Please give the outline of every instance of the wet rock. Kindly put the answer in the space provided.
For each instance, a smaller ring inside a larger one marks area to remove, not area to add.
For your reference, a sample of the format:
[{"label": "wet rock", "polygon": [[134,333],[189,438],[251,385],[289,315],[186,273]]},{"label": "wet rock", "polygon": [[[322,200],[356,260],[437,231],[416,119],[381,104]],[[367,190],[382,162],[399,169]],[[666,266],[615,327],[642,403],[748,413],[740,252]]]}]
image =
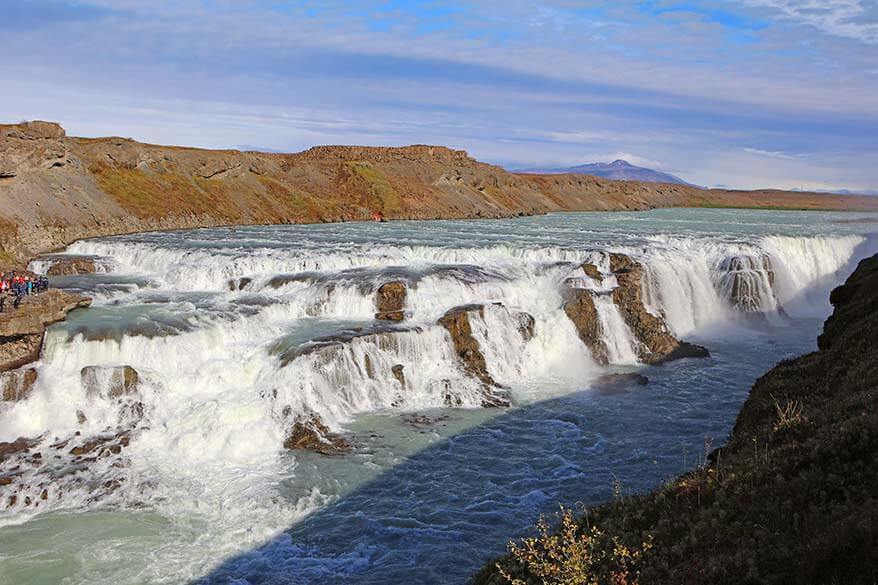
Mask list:
[{"label": "wet rock", "polygon": [[54,259],[47,270],[46,274],[50,276],[64,276],[71,275],[92,274],[96,272],[96,266],[94,258],[86,256],[61,256]]},{"label": "wet rock", "polygon": [[522,337],[526,342],[534,338],[535,321],[534,317],[528,313],[524,312],[519,312],[515,314],[515,316],[518,322],[517,328]]},{"label": "wet rock", "polygon": [[379,320],[400,321],[405,319],[404,309],[407,293],[407,288],[405,283],[401,281],[395,281],[382,284],[376,292],[376,304],[377,312],[374,317]]},{"label": "wet rock", "polygon": [[14,402],[23,400],[28,397],[37,379],[37,373],[35,369],[31,368],[28,368],[0,373],[0,400],[7,402]]},{"label": "wet rock", "polygon": [[585,274],[591,278],[596,280],[600,283],[603,279],[603,275],[595,265],[590,263],[582,263],[581,267]]},{"label": "wet rock", "polygon": [[90,306],[92,299],[54,289],[40,294],[27,296],[17,310],[11,307],[11,303],[7,302],[5,311],[0,314],[0,372],[20,367],[39,358],[43,335],[47,326],[64,319],[69,312],[77,308]]},{"label": "wet rock", "polygon": [[761,312],[766,296],[774,297],[774,288],[775,274],[769,256],[763,254],[759,256],[732,256],[723,260],[718,268],[719,273],[718,284],[720,291],[737,310],[745,312]]},{"label": "wet rock", "polygon": [[409,425],[416,428],[423,428],[433,426],[439,423],[449,420],[450,417],[446,415],[442,415],[437,417],[431,417],[415,413],[403,418],[404,422]]},{"label": "wet rock", "polygon": [[602,333],[594,301],[590,291],[583,289],[570,289],[569,294],[570,298],[564,305],[564,312],[573,323],[581,340],[589,349],[594,360],[598,363],[604,364],[608,363],[607,349],[601,337]]},{"label": "wet rock", "polygon": [[72,455],[81,457],[87,455],[92,455],[94,459],[106,457],[119,454],[122,450],[130,444],[130,438],[127,432],[121,431],[114,434],[93,437],[82,443],[73,447],[68,453]]},{"label": "wet rock", "polygon": [[613,374],[605,374],[596,379],[592,385],[592,387],[603,394],[617,394],[626,392],[630,388],[636,386],[644,386],[648,384],[649,380],[646,376],[636,373],[615,373]]},{"label": "wet rock", "polygon": [[242,277],[237,279],[230,279],[228,282],[228,287],[230,291],[239,291],[243,290],[252,282],[252,278],[246,277]]},{"label": "wet rock", "polygon": [[683,341],[679,341],[676,347],[669,353],[655,359],[651,363],[656,365],[680,359],[689,358],[705,358],[710,357],[710,353],[708,349],[699,345]]},{"label": "wet rock", "polygon": [[0,336],[0,371],[6,371],[14,368],[18,368],[39,359],[42,343],[43,334],[38,334],[15,335],[9,336]]},{"label": "wet rock", "polygon": [[630,272],[634,270],[642,270],[641,265],[625,254],[613,253],[609,253],[609,259],[610,271],[615,274]]},{"label": "wet rock", "polygon": [[14,336],[34,334],[42,334],[47,326],[53,323],[64,320],[69,312],[75,309],[87,307],[91,305],[91,299],[79,295],[68,293],[56,289],[52,289],[43,293],[26,297],[18,309],[10,309],[8,303],[6,310],[0,314],[0,336]]},{"label": "wet rock", "polygon": [[391,369],[392,374],[400,384],[401,386],[405,387],[405,381],[404,366],[401,364],[395,364]]},{"label": "wet rock", "polygon": [[619,285],[612,291],[613,299],[627,325],[640,343],[637,349],[639,359],[645,363],[656,364],[686,357],[703,357],[709,354],[706,349],[692,344],[682,343],[672,335],[663,319],[651,313],[646,309],[642,297],[642,286],[643,268],[639,263],[622,254],[610,254],[610,265]]},{"label": "wet rock", "polygon": [[14,455],[26,452],[37,444],[38,440],[32,440],[24,437],[20,437],[12,442],[0,442],[0,464],[8,458]]},{"label": "wet rock", "polygon": [[[455,353],[468,374],[482,382],[483,388],[482,407],[496,407],[507,406],[511,403],[507,398],[498,392],[499,386],[487,370],[486,361],[478,342],[472,334],[471,315],[476,314],[480,317],[484,317],[484,305],[466,305],[451,309],[439,319],[438,324],[446,329],[450,335]],[[448,393],[445,397],[446,404],[450,406],[460,406],[448,402],[459,402]]]},{"label": "wet rock", "polygon": [[296,421],[292,426],[284,441],[283,446],[289,450],[305,450],[317,452],[323,454],[337,454],[349,450],[352,446],[342,437],[333,433],[316,416],[304,420]]},{"label": "wet rock", "polygon": [[375,376],[374,368],[370,354],[364,354],[364,367],[367,378],[374,380]]},{"label": "wet rock", "polygon": [[473,337],[470,316],[474,313],[484,317],[484,305],[468,305],[450,309],[444,316],[439,319],[438,323],[448,331],[451,337],[455,352],[467,372],[489,386],[496,386],[495,382],[487,370],[486,362],[478,341]]},{"label": "wet rock", "polygon": [[83,386],[89,395],[102,395],[102,389],[106,389],[106,398],[114,399],[132,395],[137,392],[139,383],[139,374],[135,369],[129,366],[114,367],[89,366],[82,368],[80,373]]}]

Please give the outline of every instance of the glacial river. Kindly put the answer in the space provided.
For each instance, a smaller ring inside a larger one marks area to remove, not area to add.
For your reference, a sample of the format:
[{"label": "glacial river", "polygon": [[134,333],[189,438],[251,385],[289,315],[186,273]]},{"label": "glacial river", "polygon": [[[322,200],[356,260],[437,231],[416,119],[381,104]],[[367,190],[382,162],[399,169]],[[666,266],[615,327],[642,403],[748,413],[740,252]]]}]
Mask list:
[{"label": "glacial river", "polygon": [[[63,254],[92,256],[100,272],[52,279],[54,285],[91,295],[95,303],[49,329],[37,369],[38,379],[26,401],[0,404],[0,442],[32,437],[38,444],[25,458],[3,462],[0,475],[14,478],[0,489],[0,584],[256,583],[462,583],[485,562],[504,551],[506,537],[523,535],[542,512],[646,490],[696,465],[725,439],[753,381],[780,359],[812,350],[822,321],[829,312],[828,291],[845,278],[857,260],[877,250],[878,217],[859,214],[703,209],[618,213],[573,213],[504,220],[406,222],[224,228],[130,235],[76,242]],[[608,251],[625,253],[644,265],[643,298],[649,311],[663,318],[674,336],[706,346],[712,356],[647,367],[636,361],[636,342],[612,302],[597,307],[611,363],[598,365],[563,310],[567,286],[601,290],[579,267],[588,260],[606,273]],[[483,385],[460,365],[447,332],[436,321],[451,308],[474,304],[485,306],[471,325],[489,373],[512,406],[483,409]],[[347,440],[351,449],[329,455],[283,448],[295,421],[316,421]],[[376,289],[391,280],[406,283],[405,321],[384,323],[373,336]],[[600,391],[593,383],[603,373],[637,371],[650,383]],[[736,306],[730,279],[740,277],[752,295],[749,311]],[[119,393],[122,372],[136,371],[135,389]],[[520,334],[521,314],[532,316],[532,334]],[[31,265],[45,271],[52,258]],[[96,436],[109,442],[87,449]]]}]

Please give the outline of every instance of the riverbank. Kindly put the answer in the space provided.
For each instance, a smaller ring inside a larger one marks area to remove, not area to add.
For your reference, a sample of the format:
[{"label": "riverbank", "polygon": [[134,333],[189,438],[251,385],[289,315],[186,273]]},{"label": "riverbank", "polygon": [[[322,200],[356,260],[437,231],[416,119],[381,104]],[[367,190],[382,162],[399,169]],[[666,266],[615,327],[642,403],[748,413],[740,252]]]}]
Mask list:
[{"label": "riverbank", "polygon": [[[574,527],[587,536],[566,539],[589,543],[594,559],[605,553],[602,561],[579,563],[599,583],[874,583],[878,571],[878,471],[873,463],[878,442],[878,416],[874,409],[878,386],[878,255],[862,261],[844,285],[834,290],[830,298],[835,310],[826,322],[816,352],[782,362],[758,380],[741,410],[726,446],[709,454],[702,466],[648,494],[617,500],[589,511]],[[536,565],[506,557],[486,566],[472,581],[477,585],[508,583],[496,566],[524,583],[539,582]],[[626,565],[612,550],[616,543],[643,555],[626,566],[633,571],[619,582]],[[550,565],[568,571],[572,563]]]},{"label": "riverbank", "polygon": [[475,160],[464,151],[437,146],[381,147],[324,146],[293,154],[209,150],[144,144],[118,137],[89,139],[69,137],[61,126],[47,122],[31,122],[0,126],[0,263],[22,268],[28,258],[63,247],[78,239],[137,232],[235,225],[343,222],[369,220],[376,214],[387,219],[447,219],[512,217],[560,211],[641,210],[664,207],[731,207],[878,211],[878,199],[796,192],[703,190],[683,185],[611,181],[583,175],[521,175]]}]

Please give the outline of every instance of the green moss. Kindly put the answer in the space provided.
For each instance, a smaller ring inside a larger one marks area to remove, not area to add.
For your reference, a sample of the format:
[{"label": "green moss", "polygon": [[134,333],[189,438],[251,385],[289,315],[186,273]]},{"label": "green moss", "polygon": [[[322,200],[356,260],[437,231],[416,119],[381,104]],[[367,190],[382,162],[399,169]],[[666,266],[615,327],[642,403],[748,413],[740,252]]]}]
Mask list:
[{"label": "green moss", "polygon": [[101,189],[110,195],[126,210],[141,218],[157,218],[171,215],[210,214],[216,217],[225,217],[228,204],[227,193],[219,193],[201,188],[195,180],[181,174],[171,173],[148,173],[135,169],[123,169],[101,165],[97,165],[90,169]]},{"label": "green moss", "polygon": [[348,169],[357,180],[359,186],[365,189],[366,197],[362,203],[373,211],[379,211],[385,214],[392,214],[401,211],[403,207],[403,199],[384,175],[370,164],[365,162],[350,162],[345,164]]}]

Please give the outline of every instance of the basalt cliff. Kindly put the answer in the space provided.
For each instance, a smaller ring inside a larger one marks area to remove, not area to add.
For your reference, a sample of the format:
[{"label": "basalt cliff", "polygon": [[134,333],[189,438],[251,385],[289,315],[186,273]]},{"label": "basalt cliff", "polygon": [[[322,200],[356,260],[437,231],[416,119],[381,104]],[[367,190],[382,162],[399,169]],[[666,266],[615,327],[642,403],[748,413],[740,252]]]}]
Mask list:
[{"label": "basalt cliff", "polygon": [[[697,469],[667,483],[652,493],[622,498],[589,511],[563,532],[538,539],[532,555],[508,556],[485,567],[473,580],[478,585],[578,582],[599,583],[683,584],[754,583],[873,584],[878,578],[878,468],[874,462],[878,448],[878,412],[874,407],[878,392],[878,255],[862,261],[845,283],[830,294],[834,312],[825,324],[815,352],[781,362],[756,382],[742,408],[726,446],[709,454]],[[580,575],[582,580],[563,581],[564,575]]]},{"label": "basalt cliff", "polygon": [[878,201],[869,198],[769,191],[753,192],[702,190],[684,185],[613,181],[580,175],[522,175],[476,161],[465,152],[438,146],[376,147],[324,146],[293,154],[212,150],[143,144],[126,138],[77,138],[67,136],[62,126],[48,122],[28,122],[0,126],[0,264],[18,266],[31,256],[62,247],[77,239],[140,231],[245,224],[327,222],[371,219],[374,213],[388,219],[491,218],[577,210],[641,210],[659,207],[774,207],[816,209],[878,209]]}]

